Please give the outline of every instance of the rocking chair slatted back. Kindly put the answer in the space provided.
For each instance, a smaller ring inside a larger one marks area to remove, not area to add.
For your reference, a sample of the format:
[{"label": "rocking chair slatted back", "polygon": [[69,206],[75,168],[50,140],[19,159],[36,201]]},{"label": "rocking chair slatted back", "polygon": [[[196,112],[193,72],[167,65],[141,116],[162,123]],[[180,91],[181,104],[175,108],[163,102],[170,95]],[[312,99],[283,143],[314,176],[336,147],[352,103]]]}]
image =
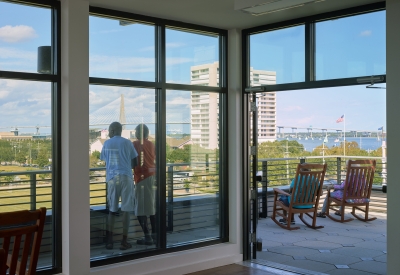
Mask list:
[{"label": "rocking chair slatted back", "polygon": [[[278,188],[274,188],[274,201],[273,212],[271,218],[276,224],[285,229],[290,230],[295,230],[301,227],[292,227],[291,222],[294,217],[294,214],[298,214],[301,221],[307,226],[314,229],[324,228],[316,225],[317,210],[319,202],[319,199],[322,193],[322,188],[326,170],[327,164],[302,163],[304,164],[298,164],[292,190],[290,194]],[[278,216],[287,222],[282,224],[276,217]],[[313,220],[311,223],[305,219],[304,214]],[[288,198],[286,202],[278,198],[278,196]]]},{"label": "rocking chair slatted back", "polygon": [[348,163],[346,177],[346,182],[343,192],[343,201],[358,199],[356,200],[364,199],[366,200],[370,198],[373,181],[376,164],[376,160],[349,160]]},{"label": "rocking chair slatted back", "polygon": [[321,195],[322,187],[325,174],[326,168],[324,170],[324,165],[318,164],[314,164],[306,163],[308,164],[298,165],[294,184],[291,197],[292,205],[293,208],[297,208],[299,206],[308,206],[312,207],[316,202],[318,195]]},{"label": "rocking chair slatted back", "polygon": [[[377,217],[369,218],[369,205],[372,187],[376,164],[376,160],[365,159],[363,160],[349,160],[347,164],[347,170],[343,190],[343,198],[332,196],[330,190],[328,190],[327,198],[328,200],[326,215],[333,220],[339,222],[348,222],[353,220],[353,218],[345,218],[345,207],[351,207],[352,211],[351,214],[358,219],[365,222],[375,220]],[[330,214],[331,209],[340,215],[340,219]],[[356,209],[364,213],[364,217],[356,213]]]}]

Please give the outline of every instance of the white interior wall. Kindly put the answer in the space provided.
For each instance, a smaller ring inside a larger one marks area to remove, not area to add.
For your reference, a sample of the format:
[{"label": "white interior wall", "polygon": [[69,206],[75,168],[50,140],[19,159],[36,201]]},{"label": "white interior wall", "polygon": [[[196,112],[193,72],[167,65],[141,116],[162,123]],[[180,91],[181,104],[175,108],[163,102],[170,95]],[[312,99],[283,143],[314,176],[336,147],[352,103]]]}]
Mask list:
[{"label": "white interior wall", "polygon": [[386,54],[387,72],[386,70],[387,80],[386,100],[387,108],[387,129],[388,151],[387,155],[388,163],[387,168],[388,172],[387,215],[387,274],[400,274],[400,263],[399,259],[400,251],[400,239],[399,235],[400,229],[400,222],[398,210],[400,207],[399,193],[400,194],[399,176],[396,171],[400,168],[400,143],[398,140],[400,136],[400,127],[398,121],[400,114],[400,110],[399,106],[400,102],[400,36],[399,28],[400,24],[400,0],[386,0],[386,38],[387,50]]},{"label": "white interior wall", "polygon": [[61,1],[61,67],[61,102],[62,164],[62,181],[61,185],[62,199],[62,261],[64,274],[79,275],[88,274],[90,270],[90,239],[89,166],[88,144],[89,130],[89,91],[89,41],[88,22],[89,2],[80,0]]}]

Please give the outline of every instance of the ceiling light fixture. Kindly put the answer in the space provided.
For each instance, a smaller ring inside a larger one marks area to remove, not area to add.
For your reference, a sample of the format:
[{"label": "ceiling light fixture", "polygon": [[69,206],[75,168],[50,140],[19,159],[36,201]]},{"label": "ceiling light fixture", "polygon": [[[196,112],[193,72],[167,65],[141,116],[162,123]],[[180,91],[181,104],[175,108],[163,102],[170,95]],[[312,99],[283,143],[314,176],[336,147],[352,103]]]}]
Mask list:
[{"label": "ceiling light fixture", "polygon": [[235,0],[235,10],[240,10],[246,13],[256,16],[272,13],[289,9],[300,7],[309,4],[322,2],[326,0]]}]

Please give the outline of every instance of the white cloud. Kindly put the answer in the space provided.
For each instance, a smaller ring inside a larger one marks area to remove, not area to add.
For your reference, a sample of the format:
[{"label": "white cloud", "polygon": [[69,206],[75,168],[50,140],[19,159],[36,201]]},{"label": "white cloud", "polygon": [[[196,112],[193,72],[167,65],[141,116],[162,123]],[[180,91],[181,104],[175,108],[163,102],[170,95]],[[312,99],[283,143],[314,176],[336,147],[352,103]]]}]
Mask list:
[{"label": "white cloud", "polygon": [[[90,57],[90,73],[99,72],[106,72],[133,73],[154,72],[155,68],[155,58],[141,57],[131,57],[113,56],[99,55],[95,55]],[[188,62],[192,62],[192,59],[188,58],[167,58],[166,62],[167,66],[171,66]]]},{"label": "white cloud", "polygon": [[299,111],[303,110],[303,108],[299,106],[289,106],[282,109],[285,111],[290,111],[288,112],[293,111]]},{"label": "white cloud", "polygon": [[[166,47],[167,49],[170,48],[176,48],[183,47],[187,44],[179,43],[166,43]],[[155,49],[155,47],[154,46],[150,46],[148,47],[144,47],[139,50],[139,51],[143,52],[148,51],[154,51]]]},{"label": "white cloud", "polygon": [[155,67],[155,58],[135,57],[108,56],[102,55],[95,55],[90,58],[90,72],[114,72],[127,73],[146,72],[150,72],[154,71]]},{"label": "white cloud", "polygon": [[31,62],[37,59],[37,56],[36,52],[26,51],[21,50],[13,48],[4,47],[0,47],[0,59],[24,59]]},{"label": "white cloud", "polygon": [[308,125],[312,122],[313,122],[315,118],[314,116],[309,116],[311,117],[307,117],[301,118],[297,120],[297,124],[295,125]]},{"label": "white cloud", "polygon": [[[35,125],[47,126],[51,126],[51,86],[49,83],[45,83],[30,81],[25,81],[2,79],[0,82],[0,115],[1,119],[0,127],[28,126],[33,128],[21,128],[21,132],[26,132],[31,133],[36,132]],[[44,128],[39,131],[48,132],[50,128]]]},{"label": "white cloud", "polygon": [[148,47],[144,47],[138,50],[142,52],[149,51],[154,51],[155,49],[155,47],[154,46],[150,46]]},{"label": "white cloud", "polygon": [[176,48],[183,47],[186,45],[183,43],[166,43],[166,48]]},{"label": "white cloud", "polygon": [[20,25],[14,26],[7,25],[3,27],[0,27],[0,40],[10,43],[16,43],[21,42],[32,39],[37,37],[36,31],[31,27],[29,26],[24,25]]},{"label": "white cloud", "polygon": [[171,100],[166,102],[167,105],[171,105],[180,104],[178,105],[185,104],[190,104],[191,102],[190,98],[176,97]]},{"label": "white cloud", "polygon": [[167,66],[171,66],[184,63],[192,62],[194,61],[190,58],[185,58],[181,57],[183,58],[166,58],[166,64]]},{"label": "white cloud", "polygon": [[0,91],[0,99],[6,98],[9,94],[9,92],[7,91]]},{"label": "white cloud", "polygon": [[371,36],[372,35],[372,31],[370,30],[367,30],[363,31],[358,35],[363,36]]}]

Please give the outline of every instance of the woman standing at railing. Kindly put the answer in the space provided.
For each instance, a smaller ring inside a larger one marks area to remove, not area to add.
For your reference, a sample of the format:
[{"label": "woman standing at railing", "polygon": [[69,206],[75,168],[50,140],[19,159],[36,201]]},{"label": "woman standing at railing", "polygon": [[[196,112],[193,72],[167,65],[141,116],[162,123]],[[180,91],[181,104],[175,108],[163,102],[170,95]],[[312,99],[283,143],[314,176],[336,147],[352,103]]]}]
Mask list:
[{"label": "woman standing at railing", "polygon": [[[152,245],[156,240],[156,232],[155,201],[156,196],[155,175],[155,147],[153,143],[148,140],[149,130],[145,124],[139,124],[135,129],[135,135],[137,139],[133,144],[138,154],[138,163],[139,165],[134,168],[135,192],[135,213],[142,228],[145,238],[137,240],[137,244],[142,245]],[[147,216],[149,216],[151,225],[151,235],[148,227]]]}]

